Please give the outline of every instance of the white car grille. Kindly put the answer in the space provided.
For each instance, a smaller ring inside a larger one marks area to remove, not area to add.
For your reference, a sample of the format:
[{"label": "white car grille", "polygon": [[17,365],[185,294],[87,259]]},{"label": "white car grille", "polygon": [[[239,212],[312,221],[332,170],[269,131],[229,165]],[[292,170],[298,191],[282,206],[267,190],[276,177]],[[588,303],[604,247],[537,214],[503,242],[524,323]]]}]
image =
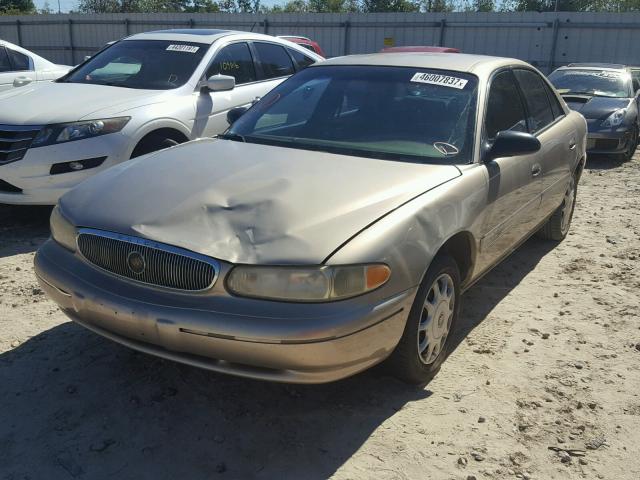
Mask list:
[{"label": "white car grille", "polygon": [[0,165],[9,163],[20,160],[24,157],[33,140],[41,129],[41,126],[22,126],[0,125]]}]

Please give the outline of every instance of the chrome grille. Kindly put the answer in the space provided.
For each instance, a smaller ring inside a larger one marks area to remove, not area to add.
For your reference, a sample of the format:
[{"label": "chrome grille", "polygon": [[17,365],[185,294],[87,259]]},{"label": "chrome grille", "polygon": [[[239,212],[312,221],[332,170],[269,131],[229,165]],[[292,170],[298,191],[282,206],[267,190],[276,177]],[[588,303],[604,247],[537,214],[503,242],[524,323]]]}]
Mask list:
[{"label": "chrome grille", "polygon": [[20,160],[24,157],[33,140],[41,129],[43,127],[37,126],[24,126],[0,125],[0,165],[9,163]]},{"label": "chrome grille", "polygon": [[[89,262],[111,273],[146,284],[186,291],[203,291],[213,286],[219,271],[219,264],[214,259],[175,247],[139,238],[91,229],[80,229],[77,241],[79,251]],[[139,265],[145,266],[139,271]],[[142,263],[138,262],[142,257]],[[131,261],[135,258],[136,262]]]}]

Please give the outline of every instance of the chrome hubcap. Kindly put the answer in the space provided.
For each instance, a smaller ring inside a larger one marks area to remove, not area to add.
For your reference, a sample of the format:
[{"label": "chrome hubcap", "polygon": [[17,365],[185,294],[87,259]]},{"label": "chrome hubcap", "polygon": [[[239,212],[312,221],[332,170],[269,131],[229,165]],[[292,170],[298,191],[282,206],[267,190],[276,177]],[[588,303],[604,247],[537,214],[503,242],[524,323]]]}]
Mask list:
[{"label": "chrome hubcap", "polygon": [[429,290],[424,303],[421,318],[418,327],[418,352],[420,360],[425,364],[433,364],[444,348],[452,323],[455,304],[455,293],[453,279],[447,274],[442,274],[434,281]]},{"label": "chrome hubcap", "polygon": [[575,181],[572,177],[570,183],[565,195],[562,207],[562,214],[561,229],[564,234],[568,230],[574,206],[575,194]]}]

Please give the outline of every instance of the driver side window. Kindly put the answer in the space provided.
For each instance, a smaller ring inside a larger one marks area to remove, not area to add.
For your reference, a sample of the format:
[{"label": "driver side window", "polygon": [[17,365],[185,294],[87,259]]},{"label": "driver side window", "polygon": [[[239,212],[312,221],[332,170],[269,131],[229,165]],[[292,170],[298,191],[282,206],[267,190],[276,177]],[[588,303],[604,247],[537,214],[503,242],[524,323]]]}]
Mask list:
[{"label": "driver side window", "polygon": [[486,115],[485,116],[485,131],[488,139],[493,140],[499,131],[510,130],[522,132],[527,132],[526,114],[519,91],[516,85],[514,76],[511,71],[502,71],[495,75],[491,83],[488,99]]},{"label": "driver side window", "polygon": [[256,74],[253,59],[249,47],[246,43],[236,43],[227,46],[218,52],[208,69],[206,75],[207,78],[218,74],[232,76],[235,78],[237,86],[243,84],[256,81]]}]

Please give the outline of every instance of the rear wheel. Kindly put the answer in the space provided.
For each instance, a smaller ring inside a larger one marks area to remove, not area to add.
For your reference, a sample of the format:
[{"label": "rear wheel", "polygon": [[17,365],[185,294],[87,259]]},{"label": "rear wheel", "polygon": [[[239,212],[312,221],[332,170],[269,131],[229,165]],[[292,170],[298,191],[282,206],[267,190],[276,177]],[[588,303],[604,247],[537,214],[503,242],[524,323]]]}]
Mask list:
[{"label": "rear wheel", "polygon": [[447,255],[438,255],[429,268],[417,293],[401,339],[399,343],[387,362],[394,375],[408,383],[424,384],[430,381],[437,373],[442,363],[447,357],[452,335],[455,330],[460,306],[460,276],[458,267],[455,261]]},{"label": "rear wheel", "polygon": [[546,240],[561,241],[565,238],[569,231],[575,205],[577,194],[577,185],[575,173],[571,178],[566,190],[562,203],[549,219],[538,232],[538,236]]}]

